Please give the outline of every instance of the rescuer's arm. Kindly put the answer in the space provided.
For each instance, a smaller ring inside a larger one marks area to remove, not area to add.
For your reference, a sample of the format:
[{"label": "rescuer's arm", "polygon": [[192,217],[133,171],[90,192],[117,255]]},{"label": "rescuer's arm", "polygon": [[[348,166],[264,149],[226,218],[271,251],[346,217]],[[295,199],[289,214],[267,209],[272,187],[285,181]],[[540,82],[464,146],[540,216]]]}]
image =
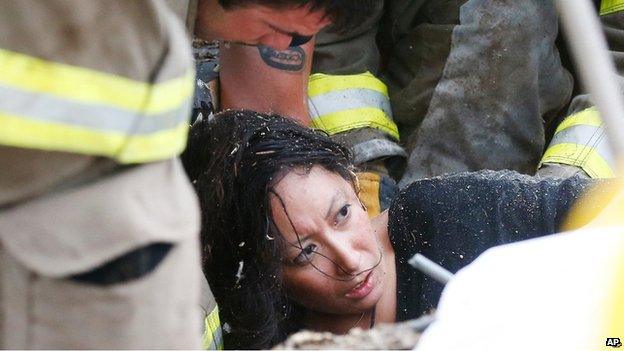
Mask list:
[{"label": "rescuer's arm", "polygon": [[314,39],[305,44],[282,51],[278,51],[264,46],[250,46],[234,44],[228,45],[221,45],[220,52],[220,101],[222,109],[250,109],[267,113],[276,113],[293,118],[306,126],[310,125],[307,104],[307,84],[310,71]]},{"label": "rescuer's arm", "polygon": [[[594,178],[607,178],[615,176],[615,161],[609,146],[598,110],[594,107],[590,95],[583,91],[572,98],[566,117],[558,126],[553,137],[540,162],[539,176],[550,177],[554,176],[565,177],[577,174]],[[600,17],[611,55],[619,76],[621,91],[624,97],[624,0],[602,1],[600,12]]]}]

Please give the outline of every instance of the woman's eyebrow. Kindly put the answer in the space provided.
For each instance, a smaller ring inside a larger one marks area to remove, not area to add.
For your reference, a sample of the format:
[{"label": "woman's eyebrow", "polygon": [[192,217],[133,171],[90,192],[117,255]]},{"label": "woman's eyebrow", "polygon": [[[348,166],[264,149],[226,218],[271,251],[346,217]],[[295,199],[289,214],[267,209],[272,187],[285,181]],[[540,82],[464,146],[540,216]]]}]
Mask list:
[{"label": "woman's eyebrow", "polygon": [[340,199],[341,193],[338,189],[333,196],[331,200],[330,205],[325,216],[325,220],[329,220],[332,214],[332,211],[336,202]]}]

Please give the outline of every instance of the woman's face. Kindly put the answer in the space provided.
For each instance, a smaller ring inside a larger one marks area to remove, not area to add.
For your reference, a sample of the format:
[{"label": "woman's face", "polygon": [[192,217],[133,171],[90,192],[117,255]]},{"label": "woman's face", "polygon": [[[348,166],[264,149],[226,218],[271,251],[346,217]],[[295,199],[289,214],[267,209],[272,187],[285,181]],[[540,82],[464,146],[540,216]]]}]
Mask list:
[{"label": "woman's face", "polygon": [[290,171],[274,188],[275,194],[269,194],[274,224],[287,243],[283,260],[283,280],[288,296],[309,310],[335,314],[359,313],[370,310],[382,296],[384,269],[381,250],[369,218],[362,206],[351,184],[338,175],[327,171],[323,167],[315,166],[307,173],[300,170]]}]

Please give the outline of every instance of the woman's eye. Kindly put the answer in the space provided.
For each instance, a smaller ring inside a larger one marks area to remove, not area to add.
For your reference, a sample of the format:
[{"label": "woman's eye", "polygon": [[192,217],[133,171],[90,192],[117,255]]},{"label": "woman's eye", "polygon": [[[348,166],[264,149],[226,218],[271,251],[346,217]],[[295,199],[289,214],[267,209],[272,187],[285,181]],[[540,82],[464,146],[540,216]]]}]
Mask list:
[{"label": "woman's eye", "polygon": [[350,204],[346,204],[339,210],[336,216],[336,221],[335,219],[336,224],[338,224],[342,222],[345,218],[347,218],[350,212]]},{"label": "woman's eye", "polygon": [[308,263],[312,260],[312,255],[314,252],[317,246],[314,244],[309,244],[301,250],[300,254],[296,256],[293,260],[294,263],[300,265],[304,265]]}]

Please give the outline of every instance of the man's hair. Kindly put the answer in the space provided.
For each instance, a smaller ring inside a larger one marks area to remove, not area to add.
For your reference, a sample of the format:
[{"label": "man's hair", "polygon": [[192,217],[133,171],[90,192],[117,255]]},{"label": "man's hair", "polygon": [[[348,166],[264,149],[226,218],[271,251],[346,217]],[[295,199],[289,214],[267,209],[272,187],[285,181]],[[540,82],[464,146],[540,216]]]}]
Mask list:
[{"label": "man's hair", "polygon": [[372,15],[375,5],[381,0],[219,0],[220,5],[225,9],[229,9],[237,7],[243,7],[251,5],[261,5],[277,9],[298,7],[303,6],[310,5],[312,11],[319,10],[324,11],[326,16],[332,20],[331,32],[344,32],[360,24]]},{"label": "man's hair", "polygon": [[201,236],[203,269],[219,307],[221,321],[228,324],[224,334],[225,347],[229,349],[266,349],[274,345],[299,328],[302,308],[287,297],[283,289],[281,265],[285,243],[272,223],[269,196],[271,190],[290,170],[309,172],[312,167],[319,166],[342,177],[355,187],[355,177],[350,153],[347,148],[331,140],[328,136],[299,125],[293,121],[277,115],[267,115],[249,111],[226,111],[209,120],[199,120],[192,125],[187,148],[182,156],[183,163],[200,201],[202,223]]}]

